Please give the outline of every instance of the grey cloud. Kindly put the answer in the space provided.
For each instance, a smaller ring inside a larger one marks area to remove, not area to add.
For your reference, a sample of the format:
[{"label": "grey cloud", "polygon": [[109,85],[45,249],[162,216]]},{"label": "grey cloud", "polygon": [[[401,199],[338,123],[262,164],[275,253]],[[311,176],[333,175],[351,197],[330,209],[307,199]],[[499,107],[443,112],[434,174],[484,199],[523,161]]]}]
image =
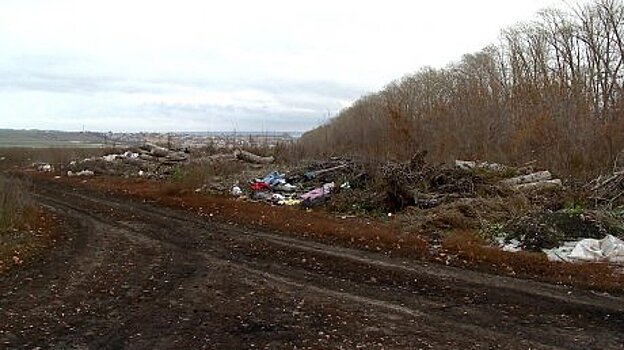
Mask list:
[{"label": "grey cloud", "polygon": [[[93,115],[84,115],[83,118],[103,118],[107,116],[161,116],[173,118],[189,119],[200,125],[205,121],[219,122],[229,129],[237,124],[239,129],[258,130],[263,127],[284,130],[302,130],[315,126],[319,120],[326,117],[328,111],[335,113],[341,106],[342,101],[354,99],[362,93],[362,89],[355,86],[329,81],[296,81],[260,79],[220,81],[206,77],[191,78],[160,77],[143,78],[139,76],[124,76],[99,69],[96,62],[78,58],[55,56],[27,56],[12,60],[7,64],[0,65],[0,92],[31,92],[62,93],[80,98],[85,95],[97,102],[99,94],[109,94],[128,95],[145,93],[153,95],[155,100],[133,105],[113,100],[110,106],[97,108]],[[239,91],[257,91],[267,95],[270,101],[263,105],[262,100],[234,102],[228,105],[205,103],[167,103],[158,101],[158,96],[163,95],[163,101],[167,101],[167,94],[179,94],[189,90],[210,93],[235,93]]]},{"label": "grey cloud", "polygon": [[148,91],[154,93],[163,93],[167,91],[167,87],[156,84],[149,84],[136,80],[132,80],[121,77],[117,77],[93,74],[72,74],[70,73],[60,74],[28,69],[19,71],[0,71],[0,90],[7,91],[43,91],[57,93],[64,93],[87,94],[112,92],[125,93],[136,93]]},{"label": "grey cloud", "polygon": [[[295,81],[273,80],[239,80],[221,81],[206,78],[200,79],[169,78],[147,79],[117,75],[97,74],[97,63],[84,59],[75,59],[64,57],[28,56],[13,61],[4,68],[0,67],[0,89],[5,91],[28,90],[82,94],[87,93],[109,92],[118,93],[164,93],[171,92],[177,88],[184,88],[189,87],[211,91],[232,91],[244,89],[253,89],[284,98],[294,102],[326,97],[336,100],[351,99],[362,94],[363,88],[329,81]],[[79,64],[83,67],[80,70],[73,67]],[[83,71],[92,68],[90,72]]]},{"label": "grey cloud", "polygon": [[227,130],[235,128],[239,130],[251,131],[260,129],[278,131],[286,130],[293,131],[297,131],[307,129],[317,124],[319,119],[315,112],[302,112],[272,111],[266,109],[232,105],[221,106],[208,104],[198,104],[194,105],[178,104],[171,104],[156,103],[141,106],[141,114],[172,117],[179,118],[182,123],[185,120],[191,120],[197,123],[205,122],[206,129],[223,128]]}]

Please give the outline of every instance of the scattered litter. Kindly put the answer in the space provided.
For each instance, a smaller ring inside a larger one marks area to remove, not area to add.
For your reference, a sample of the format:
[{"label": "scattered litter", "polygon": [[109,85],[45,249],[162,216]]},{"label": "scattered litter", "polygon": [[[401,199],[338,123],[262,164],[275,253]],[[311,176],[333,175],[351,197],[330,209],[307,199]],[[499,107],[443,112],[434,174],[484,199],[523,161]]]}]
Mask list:
[{"label": "scattered litter", "polygon": [[301,204],[302,202],[301,200],[292,198],[287,198],[278,202],[279,205],[291,206],[295,206]]},{"label": "scattered litter", "polygon": [[249,184],[249,186],[251,190],[256,192],[259,191],[264,191],[269,189],[269,185],[264,182],[260,181],[256,182],[253,182]]},{"label": "scattered litter", "polygon": [[289,183],[281,183],[272,187],[274,190],[284,192],[294,192],[297,190],[297,186],[293,185]]},{"label": "scattered litter", "polygon": [[265,183],[270,186],[274,186],[283,183],[285,183],[284,176],[284,175],[277,172],[278,171],[273,171],[265,176],[265,177],[260,181]]},{"label": "scattered litter", "polygon": [[101,158],[105,160],[106,161],[111,162],[117,159],[118,155],[114,154],[109,154],[111,155],[106,155]]},{"label": "scattered litter", "polygon": [[286,197],[285,196],[278,193],[273,193],[271,196],[271,201],[277,203],[279,203],[281,201],[285,201],[286,199]]},{"label": "scattered litter", "polygon": [[270,202],[272,199],[272,194],[268,192],[264,191],[258,191],[253,193],[251,197],[251,198],[255,200],[264,201]]},{"label": "scattered litter", "polygon": [[336,185],[332,182],[333,183],[327,183],[320,187],[314,189],[300,196],[302,200],[307,201],[314,201],[322,198],[327,195],[331,193],[335,186]]},{"label": "scattered litter", "polygon": [[127,151],[123,153],[123,155],[124,157],[130,159],[135,159],[139,157],[139,153],[129,152],[131,151]]},{"label": "scattered litter", "polygon": [[237,196],[237,197],[242,195],[243,194],[242,190],[238,185],[237,187],[236,185],[232,187],[231,191],[230,191],[233,196]]},{"label": "scattered litter", "polygon": [[68,177],[81,176],[93,176],[94,174],[94,172],[90,170],[83,170],[75,173],[71,171],[68,171],[67,174]]},{"label": "scattered litter", "polygon": [[54,171],[54,167],[52,165],[45,163],[43,164],[38,164],[36,167],[37,171],[42,172],[52,172]]},{"label": "scattered litter", "polygon": [[520,241],[516,239],[512,239],[507,243],[502,245],[501,250],[508,252],[517,252],[522,250]]}]

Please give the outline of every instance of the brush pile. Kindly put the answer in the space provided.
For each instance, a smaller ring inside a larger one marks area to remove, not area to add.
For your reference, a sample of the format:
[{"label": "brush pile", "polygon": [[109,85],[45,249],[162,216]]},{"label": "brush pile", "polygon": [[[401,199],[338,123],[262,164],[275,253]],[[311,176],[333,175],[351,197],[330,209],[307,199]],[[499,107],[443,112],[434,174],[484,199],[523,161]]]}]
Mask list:
[{"label": "brush pile", "polygon": [[591,198],[597,206],[605,207],[610,209],[624,205],[624,169],[619,169],[608,175],[602,175],[588,183],[586,187],[591,193]]},{"label": "brush pile", "polygon": [[327,205],[330,210],[345,212],[398,212],[410,207],[425,209],[434,208],[447,203],[469,199],[487,197],[501,197],[520,192],[528,196],[537,196],[544,191],[553,192],[563,188],[560,179],[554,179],[548,171],[537,171],[531,168],[517,169],[492,163],[482,163],[459,161],[455,164],[430,165],[425,162],[426,152],[419,152],[406,162],[366,162],[361,160],[342,157],[331,158],[323,161],[315,161],[290,169],[282,174],[276,171],[271,171],[264,177],[251,180],[246,188],[239,186],[233,191],[237,196],[248,194],[249,198],[275,203],[302,204],[309,207],[322,204]]}]

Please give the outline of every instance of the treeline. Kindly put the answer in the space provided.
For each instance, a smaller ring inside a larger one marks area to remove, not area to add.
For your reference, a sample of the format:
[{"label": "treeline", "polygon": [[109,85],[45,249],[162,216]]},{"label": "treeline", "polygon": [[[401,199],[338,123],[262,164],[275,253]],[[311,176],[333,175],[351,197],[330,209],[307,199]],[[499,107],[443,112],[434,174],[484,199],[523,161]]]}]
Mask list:
[{"label": "treeline", "polygon": [[613,166],[624,146],[624,3],[614,0],[600,0],[594,3],[572,7],[566,10],[550,9],[541,11],[535,21],[517,25],[502,32],[499,44],[490,46],[477,53],[465,55],[460,61],[442,69],[425,68],[391,83],[381,91],[362,97],[324,125],[304,134],[294,149],[298,156],[312,156],[342,154],[360,155],[375,159],[406,159],[417,151],[428,150],[430,161],[447,161],[455,159],[480,159],[520,165],[535,160],[541,165],[563,174],[586,177]]}]

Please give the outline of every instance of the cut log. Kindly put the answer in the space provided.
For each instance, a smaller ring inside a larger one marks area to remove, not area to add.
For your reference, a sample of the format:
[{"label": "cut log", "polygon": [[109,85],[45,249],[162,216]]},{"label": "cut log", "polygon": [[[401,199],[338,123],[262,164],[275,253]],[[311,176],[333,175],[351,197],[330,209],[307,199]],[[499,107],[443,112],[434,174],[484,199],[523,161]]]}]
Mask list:
[{"label": "cut log", "polygon": [[155,158],[152,156],[148,154],[140,154],[138,158],[141,160],[148,161],[153,161]]},{"label": "cut log", "polygon": [[333,172],[347,167],[348,165],[349,164],[345,164],[341,165],[316,171],[310,171],[305,173],[304,175],[306,179],[310,180],[315,178],[320,175],[327,173]]},{"label": "cut log", "polygon": [[423,209],[432,208],[447,202],[464,198],[465,199],[471,198],[471,194],[454,193],[440,194],[429,194],[413,191],[414,204],[418,207]]},{"label": "cut log", "polygon": [[536,182],[520,184],[515,186],[516,189],[521,190],[532,190],[539,189],[541,190],[555,188],[559,188],[563,186],[561,180],[559,179],[553,179],[551,180],[545,180]]},{"label": "cut log", "polygon": [[183,152],[171,152],[166,156],[167,160],[172,161],[176,161],[180,162],[188,160],[188,154],[187,154]]},{"label": "cut log", "polygon": [[147,143],[140,147],[141,148],[148,151],[150,155],[157,157],[165,157],[170,154],[170,150],[167,149],[156,145],[151,143]]},{"label": "cut log", "polygon": [[547,181],[552,179],[552,174],[548,171],[542,171],[536,172],[531,174],[520,176],[508,179],[502,180],[502,183],[513,186],[524,184]]},{"label": "cut log", "polygon": [[472,161],[455,160],[455,166],[458,168],[465,170],[470,170],[476,167],[476,162]]},{"label": "cut log", "polygon": [[207,163],[217,161],[233,161],[237,159],[237,157],[235,153],[220,153],[222,154],[217,154],[203,157],[199,158],[194,158],[193,162],[200,163]]},{"label": "cut log", "polygon": [[151,155],[157,157],[166,157],[169,153],[169,151],[163,148],[153,148],[150,152]]},{"label": "cut log", "polygon": [[270,164],[274,162],[274,157],[271,156],[267,157],[260,156],[243,150],[237,150],[235,153],[236,157],[241,160],[251,163],[262,164]]},{"label": "cut log", "polygon": [[464,170],[480,169],[484,169],[494,171],[504,171],[506,168],[506,166],[497,163],[481,162],[478,163],[474,161],[455,160],[455,167]]}]

